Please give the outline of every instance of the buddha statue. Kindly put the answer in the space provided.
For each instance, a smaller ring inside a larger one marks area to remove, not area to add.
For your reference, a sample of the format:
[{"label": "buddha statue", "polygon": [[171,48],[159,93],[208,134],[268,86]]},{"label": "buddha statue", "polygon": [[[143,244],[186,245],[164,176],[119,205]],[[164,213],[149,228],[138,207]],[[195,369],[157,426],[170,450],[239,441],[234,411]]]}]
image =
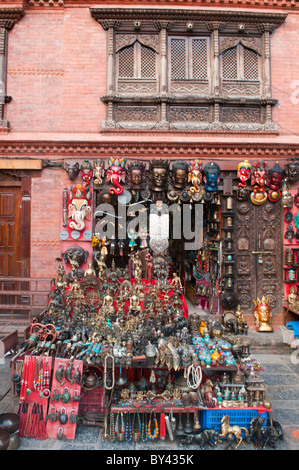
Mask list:
[{"label": "buddha statue", "polygon": [[96,276],[96,273],[93,267],[92,268],[92,263],[88,263],[88,267],[84,274],[84,276]]},{"label": "buddha statue", "polygon": [[113,297],[109,288],[108,287],[106,294],[103,299],[103,304],[101,308],[105,313],[109,315],[114,313],[115,311],[114,305],[114,301]]},{"label": "buddha statue", "polygon": [[296,293],[296,290],[294,286],[293,285],[290,289],[288,297],[288,306],[293,310],[297,312],[299,308],[299,302],[298,297]]},{"label": "buddha statue", "polygon": [[255,320],[257,331],[264,332],[272,332],[273,330],[271,324],[271,319],[272,315],[270,305],[270,300],[265,298],[264,295],[261,300],[258,297],[257,300],[253,300],[254,308],[254,312]]},{"label": "buddha statue", "polygon": [[130,297],[130,302],[128,310],[128,313],[134,316],[136,316],[141,313],[142,313],[142,308],[140,304],[140,300],[138,295],[136,293],[132,293],[134,294]]}]

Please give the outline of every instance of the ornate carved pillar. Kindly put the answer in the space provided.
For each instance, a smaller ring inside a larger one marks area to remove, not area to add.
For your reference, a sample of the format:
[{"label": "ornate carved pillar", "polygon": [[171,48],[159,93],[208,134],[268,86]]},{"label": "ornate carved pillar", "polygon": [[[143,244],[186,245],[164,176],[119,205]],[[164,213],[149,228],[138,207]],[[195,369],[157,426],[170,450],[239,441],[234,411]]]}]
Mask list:
[{"label": "ornate carved pillar", "polygon": [[5,7],[0,7],[0,127],[3,129],[9,129],[9,123],[5,119],[5,103],[9,102],[12,99],[6,95],[7,77],[7,69],[8,32],[14,25],[24,14],[23,7],[7,7],[3,6]]},{"label": "ornate carved pillar", "polygon": [[107,30],[107,83],[106,85],[107,95],[112,95],[114,91],[114,31],[119,28],[121,22],[113,20],[100,20],[99,22],[102,26],[104,30]]},{"label": "ornate carved pillar", "polygon": [[168,21],[164,21],[155,21],[155,26],[160,32],[160,52],[161,58],[160,63],[161,71],[160,75],[161,79],[160,84],[161,108],[161,117],[159,127],[165,129],[169,127],[169,123],[167,121],[167,101],[166,97],[168,89],[167,80],[167,31],[171,29],[173,23]]},{"label": "ornate carved pillar", "polygon": [[219,42],[219,33],[224,23],[214,21],[206,23],[207,28],[211,33],[211,49],[213,53],[213,60],[211,69],[210,92],[211,96],[215,96],[214,109],[213,124],[213,128],[217,130],[221,127],[220,122],[220,106],[218,97],[220,93],[220,60],[219,53],[220,55]]},{"label": "ornate carved pillar", "polygon": [[115,86],[114,79],[115,75],[114,64],[114,55],[115,45],[114,32],[118,29],[120,25],[120,21],[114,20],[99,20],[99,22],[103,28],[103,29],[107,31],[107,71],[106,78],[107,76],[106,89],[106,95],[105,99],[107,103],[106,120],[104,126],[108,128],[114,128],[115,126],[114,118],[113,113],[113,101],[115,90]]},{"label": "ornate carved pillar", "polygon": [[275,29],[273,24],[263,23],[261,27],[264,33],[263,35],[264,45],[264,84],[263,95],[267,98],[271,98],[271,77],[270,54],[270,33]]},{"label": "ornate carved pillar", "polygon": [[213,62],[212,66],[213,72],[213,82],[211,79],[211,84],[213,88],[209,91],[215,96],[219,96],[220,90],[220,76],[219,53],[219,32],[223,24],[219,22],[210,22],[206,24],[208,30],[212,32],[211,38],[213,55]]}]

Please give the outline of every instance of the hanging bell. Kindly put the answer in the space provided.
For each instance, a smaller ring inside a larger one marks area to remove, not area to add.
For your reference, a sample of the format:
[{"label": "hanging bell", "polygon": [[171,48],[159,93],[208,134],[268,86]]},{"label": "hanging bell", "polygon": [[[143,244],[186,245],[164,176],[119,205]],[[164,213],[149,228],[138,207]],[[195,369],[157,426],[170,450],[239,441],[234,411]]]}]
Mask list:
[{"label": "hanging bell", "polygon": [[184,432],[187,434],[191,434],[193,431],[192,425],[191,425],[189,417],[189,411],[187,414],[187,420],[184,428]]},{"label": "hanging bell", "polygon": [[285,264],[290,265],[292,264],[293,259],[291,249],[287,248],[285,251]]},{"label": "hanging bell", "polygon": [[292,197],[293,196],[289,193],[287,184],[287,180],[285,179],[283,183],[281,196],[281,200],[282,206],[287,208],[292,207],[293,202]]},{"label": "hanging bell", "polygon": [[175,433],[177,436],[181,436],[185,434],[184,429],[182,423],[182,414],[180,411],[179,418],[179,422],[176,429]]},{"label": "hanging bell", "polygon": [[226,209],[228,210],[232,210],[233,208],[233,196],[232,198],[231,196],[227,198],[226,203]]},{"label": "hanging bell", "polygon": [[115,381],[116,385],[121,386],[125,385],[127,382],[127,376],[125,375],[120,375],[116,381],[116,383]]}]

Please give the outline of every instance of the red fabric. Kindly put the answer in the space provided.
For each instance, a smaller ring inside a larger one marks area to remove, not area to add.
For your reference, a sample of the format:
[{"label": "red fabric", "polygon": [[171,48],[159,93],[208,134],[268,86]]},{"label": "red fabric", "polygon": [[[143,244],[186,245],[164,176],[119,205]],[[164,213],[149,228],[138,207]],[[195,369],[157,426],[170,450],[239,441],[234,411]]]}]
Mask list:
[{"label": "red fabric", "polygon": [[[184,295],[182,295],[183,304],[182,306],[183,310],[183,314],[185,318],[188,318],[188,307]],[[154,279],[150,281],[147,279],[142,279],[142,283],[145,285],[149,285],[150,284],[154,285],[157,283],[155,279]],[[130,302],[126,300],[125,305],[125,310],[127,311]],[[170,298],[173,294],[173,289],[171,289],[168,293],[168,294]],[[131,284],[135,284],[136,282],[136,280],[134,279],[130,279]],[[159,296],[162,300],[163,298],[163,294],[159,294]],[[121,278],[119,280],[121,283],[125,280]],[[143,309],[143,303],[141,300],[140,304]],[[147,292],[149,288],[145,288],[145,292]],[[115,305],[116,307],[116,303],[115,301]]]},{"label": "red fabric", "polygon": [[[185,297],[184,295],[181,296],[183,303],[182,307],[183,309],[183,314],[185,318],[188,318],[188,308]],[[149,285],[150,283],[154,285],[156,284],[156,280],[154,279],[150,281],[147,279],[142,279],[142,283],[145,285]],[[129,305],[130,301],[126,301],[125,304],[125,311],[127,312]],[[136,284],[136,280],[134,278],[130,279],[131,284]],[[171,289],[168,293],[168,294],[170,298],[173,294],[173,289]],[[163,299],[163,294],[159,294],[159,298]],[[122,283],[125,280],[122,278],[118,280]],[[115,300],[114,305],[115,309],[117,307],[117,303]],[[143,303],[141,300],[140,304],[143,309]],[[67,286],[65,290],[66,290],[70,289]],[[145,292],[149,289],[145,288]],[[53,290],[54,292],[55,287],[54,285]]]}]

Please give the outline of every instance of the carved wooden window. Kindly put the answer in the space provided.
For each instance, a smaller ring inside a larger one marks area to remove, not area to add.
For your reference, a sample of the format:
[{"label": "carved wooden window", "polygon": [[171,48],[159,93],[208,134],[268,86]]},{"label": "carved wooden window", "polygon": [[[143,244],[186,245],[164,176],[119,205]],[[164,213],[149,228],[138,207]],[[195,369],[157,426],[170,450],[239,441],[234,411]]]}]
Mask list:
[{"label": "carved wooden window", "polygon": [[172,37],[169,39],[170,61],[170,76],[171,80],[208,80],[208,38],[196,37],[190,37],[186,38],[182,37]]},{"label": "carved wooden window", "polygon": [[271,82],[270,41],[271,35],[286,18],[286,14],[242,12],[245,27],[241,29],[239,12],[195,9],[131,9],[113,8],[91,8],[92,15],[107,32],[107,79],[106,94],[100,98],[106,105],[106,118],[103,122],[103,129],[143,129],[219,131],[277,131],[277,126],[272,120],[272,109],[277,101],[271,94]]},{"label": "carved wooden window", "polygon": [[258,53],[240,44],[232,48],[225,50],[222,54],[222,76],[224,80],[236,80],[257,81],[260,79],[259,66],[259,57]]},{"label": "carved wooden window", "polygon": [[155,79],[156,77],[156,52],[149,47],[142,44],[138,41],[135,41],[135,43],[120,49],[117,55],[118,57],[118,76],[120,79],[125,78],[133,78],[140,79],[144,78]]}]

